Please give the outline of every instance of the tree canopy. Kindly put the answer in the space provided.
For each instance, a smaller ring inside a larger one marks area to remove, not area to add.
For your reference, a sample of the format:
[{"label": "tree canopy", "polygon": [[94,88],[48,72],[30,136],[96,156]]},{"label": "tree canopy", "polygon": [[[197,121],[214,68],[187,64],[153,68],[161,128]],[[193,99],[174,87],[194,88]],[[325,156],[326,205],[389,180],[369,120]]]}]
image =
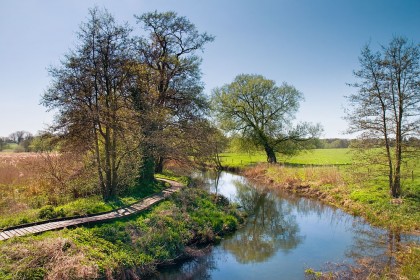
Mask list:
[{"label": "tree canopy", "polygon": [[[58,113],[53,129],[66,142],[80,153],[87,153],[91,156],[97,170],[98,185],[105,200],[115,196],[120,188],[127,181],[123,178],[126,174],[146,180],[152,179],[155,171],[162,171],[164,159],[169,157],[190,159],[197,152],[196,145],[200,140],[187,133],[206,127],[198,125],[206,122],[203,116],[208,105],[203,93],[200,70],[201,59],[195,53],[202,48],[214,38],[206,33],[199,33],[193,24],[187,19],[172,12],[160,13],[156,12],[148,13],[136,17],[147,34],[143,37],[136,37],[131,34],[133,29],[126,24],[120,24],[105,10],[95,8],[90,10],[87,22],[82,24],[78,33],[78,45],[63,58],[61,65],[50,69],[52,83],[42,98],[42,102],[48,109],[57,109]],[[201,132],[195,135],[209,135]]]},{"label": "tree canopy", "polygon": [[276,86],[275,81],[267,79],[260,75],[254,75],[242,74],[237,76],[233,82],[213,90],[212,99],[212,107],[215,112],[215,116],[219,123],[222,129],[229,132],[240,133],[243,138],[257,146],[264,148],[267,155],[267,162],[274,163],[277,161],[275,152],[291,154],[305,147],[320,133],[321,129],[319,125],[312,125],[308,123],[301,123],[294,126],[292,122],[299,107],[299,102],[303,100],[303,94],[294,87],[284,82],[281,86]]},{"label": "tree canopy", "polygon": [[84,148],[92,152],[97,170],[99,186],[105,199],[116,195],[119,182],[118,171],[127,153],[120,151],[129,149],[126,145],[131,143],[126,132],[134,129],[131,121],[134,117],[134,111],[130,110],[131,105],[129,92],[132,73],[130,66],[133,55],[130,38],[131,29],[127,26],[116,23],[114,18],[106,10],[102,11],[96,8],[89,10],[89,21],[82,24],[78,33],[79,43],[73,51],[66,55],[60,66],[49,69],[53,80],[51,85],[42,98],[42,102],[47,108],[59,110],[55,129],[59,131],[82,151]]},{"label": "tree canopy", "polygon": [[[201,81],[200,64],[202,59],[195,53],[204,49],[204,45],[212,41],[214,37],[205,33],[199,33],[195,25],[186,18],[178,15],[174,12],[166,12],[160,13],[155,11],[136,17],[138,22],[147,33],[145,37],[136,38],[136,49],[139,66],[139,73],[136,87],[133,91],[133,95],[137,109],[140,114],[140,119],[144,141],[143,149],[144,157],[144,164],[158,172],[162,171],[164,159],[171,158],[181,159],[175,156],[185,149],[181,144],[187,141],[178,141],[179,135],[184,134],[196,122],[201,121],[203,113],[208,107],[206,100],[203,94],[203,85]],[[147,177],[154,172],[144,170],[142,177]],[[181,157],[185,158],[187,156],[184,152]]]}]

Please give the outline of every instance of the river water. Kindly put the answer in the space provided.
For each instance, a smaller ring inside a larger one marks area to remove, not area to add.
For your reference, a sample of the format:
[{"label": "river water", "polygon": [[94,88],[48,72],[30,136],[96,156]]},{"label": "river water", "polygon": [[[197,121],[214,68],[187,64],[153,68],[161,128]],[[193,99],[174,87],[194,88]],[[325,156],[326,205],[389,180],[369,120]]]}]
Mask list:
[{"label": "river water", "polygon": [[236,231],[233,235],[226,237],[203,256],[161,270],[157,279],[305,279],[305,270],[311,268],[315,270],[332,269],[341,269],[347,265],[354,265],[359,258],[368,258],[381,263],[393,263],[393,256],[400,245],[400,241],[414,240],[419,242],[419,238],[392,233],[382,229],[371,227],[360,218],[349,215],[338,209],[323,204],[317,201],[303,198],[280,192],[268,191],[256,187],[241,176],[223,172],[221,173],[205,173],[200,175],[209,191],[224,195],[231,201],[237,203],[250,214],[244,227]]}]

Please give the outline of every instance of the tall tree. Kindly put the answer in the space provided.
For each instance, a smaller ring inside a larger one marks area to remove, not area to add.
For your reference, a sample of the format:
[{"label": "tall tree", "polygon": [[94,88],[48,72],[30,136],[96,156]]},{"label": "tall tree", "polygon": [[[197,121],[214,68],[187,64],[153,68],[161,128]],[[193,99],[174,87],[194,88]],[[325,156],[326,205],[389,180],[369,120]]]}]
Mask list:
[{"label": "tall tree", "polygon": [[75,50],[66,55],[60,67],[49,69],[53,80],[51,85],[42,98],[42,104],[51,109],[58,109],[58,115],[56,129],[62,132],[67,139],[72,139],[74,143],[79,143],[81,149],[84,145],[93,153],[96,165],[99,185],[105,200],[117,194],[118,180],[118,170],[124,157],[127,153],[127,148],[122,151],[119,147],[127,141],[125,132],[129,131],[133,128],[129,123],[133,117],[131,108],[129,88],[132,75],[131,67],[133,54],[129,28],[125,25],[119,25],[107,11],[94,8],[89,11],[89,20],[81,25],[78,35],[79,42],[76,46]]},{"label": "tall tree", "polygon": [[[140,121],[144,138],[144,144],[143,148],[144,160],[143,177],[150,177],[154,171],[158,172],[162,171],[164,158],[171,152],[171,129],[183,130],[192,119],[199,118],[206,106],[205,98],[202,93],[203,87],[201,80],[200,66],[201,60],[196,54],[198,50],[203,50],[205,44],[212,41],[213,37],[205,33],[199,33],[194,24],[187,19],[172,12],[159,13],[155,11],[135,17],[149,35],[138,39],[138,51],[140,66],[138,70],[140,79],[133,94],[137,109],[140,113]],[[150,168],[154,169],[150,173]]]},{"label": "tall tree", "polygon": [[308,143],[320,133],[321,129],[319,125],[314,126],[307,123],[302,123],[293,127],[292,121],[299,107],[299,103],[303,98],[302,93],[290,85],[284,83],[280,86],[276,86],[275,82],[267,79],[260,75],[252,75],[242,74],[237,76],[233,82],[222,87],[213,90],[212,101],[212,106],[217,118],[220,123],[222,128],[227,131],[240,133],[243,138],[264,149],[267,155],[267,161],[270,163],[277,163],[276,152],[290,154],[306,147]]},{"label": "tall tree", "polygon": [[361,68],[353,73],[359,82],[350,85],[358,88],[358,92],[348,96],[350,106],[346,117],[350,124],[349,133],[360,132],[360,143],[368,144],[369,148],[382,148],[385,152],[388,177],[390,192],[393,197],[398,197],[401,192],[401,169],[404,151],[410,144],[409,138],[419,136],[420,128],[420,51],[419,46],[408,42],[406,38],[394,37],[388,46],[382,46],[381,52],[373,52],[368,45],[364,47],[359,58]]}]

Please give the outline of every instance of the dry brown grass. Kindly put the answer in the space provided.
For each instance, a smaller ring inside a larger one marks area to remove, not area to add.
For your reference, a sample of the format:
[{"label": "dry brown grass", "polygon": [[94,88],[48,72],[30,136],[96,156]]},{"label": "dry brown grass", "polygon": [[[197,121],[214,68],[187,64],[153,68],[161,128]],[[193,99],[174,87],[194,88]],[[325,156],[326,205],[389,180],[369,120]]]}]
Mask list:
[{"label": "dry brown grass", "polygon": [[8,266],[2,268],[9,270],[14,279],[30,279],[35,275],[36,270],[42,268],[45,279],[65,279],[96,279],[99,273],[96,265],[86,257],[82,250],[69,240],[65,238],[59,237],[57,238],[47,238],[43,240],[22,243],[18,242],[1,247],[0,253],[7,261]]},{"label": "dry brown grass", "polygon": [[273,165],[261,164],[245,170],[245,175],[249,178],[267,183],[274,184],[280,187],[297,187],[305,185],[318,186],[330,185],[339,186],[343,185],[344,183],[342,176],[336,167],[311,167],[301,168],[287,167],[279,165]]},{"label": "dry brown grass", "polygon": [[87,188],[80,186],[90,177],[84,166],[82,159],[79,155],[69,154],[45,153],[0,153],[0,215],[5,215],[14,214],[30,208],[37,208],[47,204],[56,205],[73,197],[78,197],[83,195],[83,191]]},{"label": "dry brown grass", "polygon": [[336,196],[347,196],[347,191],[345,187],[345,182],[337,167],[308,167],[304,168],[288,167],[277,165],[260,164],[245,170],[244,174],[247,178],[255,181],[263,185],[268,188],[279,190],[284,190],[296,193],[302,196],[318,199],[327,203],[334,205],[338,203],[342,203],[341,200],[345,201],[345,198],[336,200]]}]

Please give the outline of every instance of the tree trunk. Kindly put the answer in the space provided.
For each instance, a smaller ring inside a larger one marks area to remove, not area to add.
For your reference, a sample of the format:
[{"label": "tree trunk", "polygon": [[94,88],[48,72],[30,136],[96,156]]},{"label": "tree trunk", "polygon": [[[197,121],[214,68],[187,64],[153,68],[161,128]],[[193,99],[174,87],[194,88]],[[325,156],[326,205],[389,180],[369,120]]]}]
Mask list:
[{"label": "tree trunk", "polygon": [[110,128],[106,127],[104,143],[104,147],[105,151],[104,150],[105,158],[105,180],[106,196],[106,200],[110,199],[111,194],[112,182],[111,172],[110,147]]},{"label": "tree trunk", "polygon": [[396,133],[395,156],[395,167],[394,178],[393,183],[391,189],[391,193],[392,197],[397,198],[400,196],[401,182],[401,168],[403,139],[402,134],[402,126],[403,118],[402,120],[403,112],[403,99],[404,101],[403,95],[401,91],[400,81],[398,81],[398,109],[394,109],[395,111],[396,127]]},{"label": "tree trunk", "polygon": [[154,156],[149,155],[147,152],[143,153],[142,164],[140,171],[140,182],[149,182],[154,180],[155,161],[153,157]]},{"label": "tree trunk", "polygon": [[102,167],[100,155],[99,144],[99,140],[97,134],[98,133],[94,124],[93,129],[93,131],[95,147],[95,159],[97,167],[98,180],[98,184],[102,194],[103,199],[106,200],[107,198],[107,194],[105,185],[102,171]]},{"label": "tree trunk", "polygon": [[116,164],[117,160],[116,147],[117,144],[115,132],[114,132],[112,136],[112,141],[111,160],[111,188],[110,195],[111,197],[115,197],[117,196],[118,176],[118,172]]},{"label": "tree trunk", "polygon": [[392,197],[397,198],[400,196],[401,186],[401,169],[402,145],[400,137],[397,137],[396,146],[396,150],[395,169],[393,183],[391,187],[391,193]]},{"label": "tree trunk", "polygon": [[163,168],[164,158],[162,156],[158,156],[158,157],[155,161],[155,173],[161,173],[163,172]]},{"label": "tree trunk", "polygon": [[267,157],[267,162],[270,163],[277,163],[277,161],[275,153],[273,148],[267,144],[264,147]]}]

